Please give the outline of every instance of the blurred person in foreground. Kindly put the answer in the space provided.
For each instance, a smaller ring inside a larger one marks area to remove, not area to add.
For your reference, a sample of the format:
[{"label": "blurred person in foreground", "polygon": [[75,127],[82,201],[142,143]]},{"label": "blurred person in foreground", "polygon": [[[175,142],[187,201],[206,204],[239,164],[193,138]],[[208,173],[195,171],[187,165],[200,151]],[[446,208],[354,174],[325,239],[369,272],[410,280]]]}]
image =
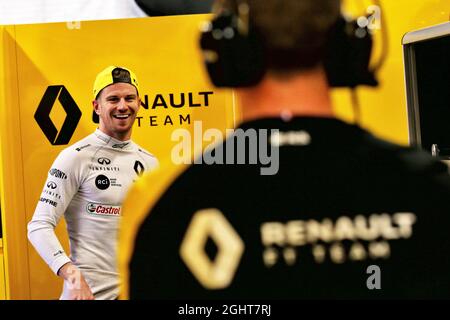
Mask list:
[{"label": "blurred person in foreground", "polygon": [[[251,0],[245,1],[225,0],[216,2],[212,38],[224,40],[223,50],[232,45],[223,39],[242,38],[236,42],[243,48],[252,41],[258,57],[262,54],[265,71],[254,84],[234,85],[242,107],[242,122],[236,131],[223,142],[204,152],[196,163],[189,166],[177,177],[168,179],[169,186],[162,188],[158,199],[139,206],[139,226],[123,237],[129,242],[122,244],[121,265],[127,285],[123,296],[134,299],[169,298],[187,299],[198,298],[226,299],[247,298],[409,298],[450,297],[450,257],[447,253],[450,247],[450,203],[450,179],[447,166],[423,152],[380,140],[362,128],[336,119],[332,106],[324,59],[330,32],[340,17],[340,0]],[[133,213],[133,203],[146,196],[155,179],[150,175],[135,187],[126,205],[125,213]],[[227,59],[220,52],[208,49],[202,44],[207,62]],[[245,77],[243,69],[224,69],[221,76]]]}]

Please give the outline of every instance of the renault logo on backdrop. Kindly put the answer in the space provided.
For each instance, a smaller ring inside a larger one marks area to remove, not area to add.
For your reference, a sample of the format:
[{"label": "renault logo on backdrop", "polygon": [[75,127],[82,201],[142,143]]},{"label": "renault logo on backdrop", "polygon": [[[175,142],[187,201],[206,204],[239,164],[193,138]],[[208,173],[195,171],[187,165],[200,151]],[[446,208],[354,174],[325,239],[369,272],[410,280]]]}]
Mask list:
[{"label": "renault logo on backdrop", "polygon": [[[57,85],[53,86],[49,86],[43,96],[35,113],[34,117],[43,132],[52,145],[63,145],[68,144],[77,126],[82,114],[79,108],[66,88],[62,85]],[[62,126],[59,132],[50,118],[51,111],[57,100],[60,102],[66,114],[66,117]]]}]

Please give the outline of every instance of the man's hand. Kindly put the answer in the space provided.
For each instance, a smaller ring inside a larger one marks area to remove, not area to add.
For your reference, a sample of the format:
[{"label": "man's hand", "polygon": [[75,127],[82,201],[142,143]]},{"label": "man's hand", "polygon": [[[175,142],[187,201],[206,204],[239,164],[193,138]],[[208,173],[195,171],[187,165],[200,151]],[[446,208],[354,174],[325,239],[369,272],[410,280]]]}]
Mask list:
[{"label": "man's hand", "polygon": [[71,263],[67,263],[60,268],[57,274],[64,279],[69,290],[69,300],[93,300],[95,299],[90,288],[80,270],[75,266]]}]

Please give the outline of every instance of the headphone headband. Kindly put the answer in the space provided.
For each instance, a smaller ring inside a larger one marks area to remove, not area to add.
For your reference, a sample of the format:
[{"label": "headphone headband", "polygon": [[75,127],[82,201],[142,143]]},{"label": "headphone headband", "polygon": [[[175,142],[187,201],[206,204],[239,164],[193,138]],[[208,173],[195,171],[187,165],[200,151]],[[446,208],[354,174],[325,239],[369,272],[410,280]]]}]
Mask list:
[{"label": "headphone headband", "polygon": [[[202,49],[206,67],[213,84],[218,87],[246,87],[256,85],[264,76],[268,68],[287,69],[304,69],[314,66],[317,59],[317,48],[311,47],[310,51],[307,46],[299,46],[298,50],[269,50],[264,46],[263,35],[258,34],[250,24],[250,9],[246,1],[237,2],[237,12],[225,10],[211,21],[209,28],[202,32],[200,43]],[[330,30],[324,50],[323,60],[329,83],[333,87],[349,87],[353,88],[359,85],[378,86],[374,72],[369,69],[373,40],[368,28],[359,26],[356,21],[347,21],[341,16]]]}]

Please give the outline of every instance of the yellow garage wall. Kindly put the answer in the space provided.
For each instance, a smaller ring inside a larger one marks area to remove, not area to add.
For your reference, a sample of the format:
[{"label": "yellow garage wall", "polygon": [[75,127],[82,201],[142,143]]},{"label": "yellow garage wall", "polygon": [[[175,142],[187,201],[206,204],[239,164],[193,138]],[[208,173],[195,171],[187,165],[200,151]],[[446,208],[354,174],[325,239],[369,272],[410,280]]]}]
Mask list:
[{"label": "yellow garage wall", "polygon": [[0,239],[0,300],[5,300],[6,298],[6,287],[4,269],[4,263],[3,246],[3,242],[1,238]]},{"label": "yellow garage wall", "polygon": [[25,299],[29,297],[29,271],[27,250],[28,246],[26,235],[26,224],[23,177],[20,131],[20,114],[18,108],[18,90],[16,78],[16,52],[14,44],[8,34],[14,27],[0,28],[1,51],[0,68],[1,72],[0,85],[0,111],[4,116],[0,118],[1,160],[0,175],[2,183],[1,191],[3,234],[3,247],[6,284],[6,299]]},{"label": "yellow garage wall", "polygon": [[[450,0],[381,0],[384,26],[388,32],[389,43],[388,48],[388,58],[378,77],[381,83],[380,88],[362,88],[357,90],[361,106],[361,125],[386,139],[403,144],[408,144],[407,112],[405,90],[402,46],[401,41],[404,34],[412,30],[424,28],[450,20]],[[350,122],[354,120],[350,95],[346,89],[334,90],[333,96],[335,103],[335,109],[339,117]],[[346,10],[353,15],[365,13],[365,9],[375,1],[361,0],[344,0]],[[376,31],[374,61],[380,56],[380,31]]]},{"label": "yellow garage wall", "polygon": [[[3,240],[3,234],[0,238],[0,300],[6,300],[6,282],[4,266]],[[1,213],[4,210],[2,206],[3,200],[3,194],[1,190],[3,185],[2,170],[0,170],[0,224],[0,228],[2,228],[2,234],[3,232],[3,216]],[[2,27],[0,27],[0,43],[2,43]],[[1,88],[3,82],[4,81],[0,80],[0,92],[3,92],[2,87]],[[3,66],[0,58],[0,70],[3,70]],[[1,142],[0,145],[0,156],[1,154]],[[0,57],[2,56],[0,53]],[[1,73],[0,77],[2,77]],[[1,164],[1,158],[0,161]]]}]

